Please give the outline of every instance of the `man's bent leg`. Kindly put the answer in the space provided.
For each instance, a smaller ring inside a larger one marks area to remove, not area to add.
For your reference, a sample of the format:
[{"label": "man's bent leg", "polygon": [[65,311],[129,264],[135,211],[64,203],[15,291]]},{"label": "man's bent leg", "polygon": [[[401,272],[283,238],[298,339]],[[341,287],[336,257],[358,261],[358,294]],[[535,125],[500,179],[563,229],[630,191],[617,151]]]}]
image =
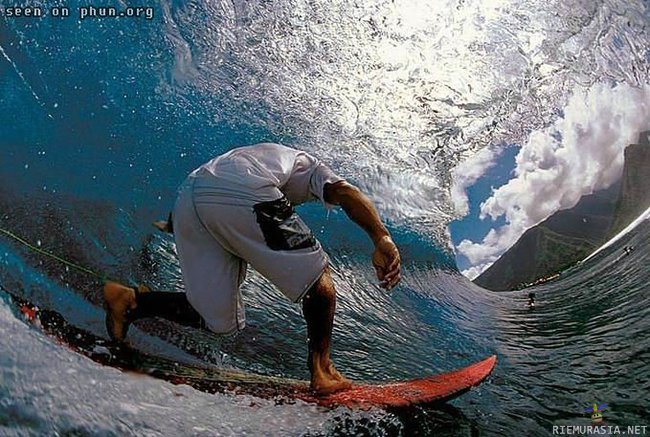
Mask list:
[{"label": "man's bent leg", "polygon": [[141,318],[159,317],[187,326],[198,328],[207,328],[203,319],[187,300],[185,293],[175,292],[139,292],[134,289],[115,282],[107,282],[104,286],[104,295],[107,307],[106,326],[110,337],[115,340],[123,341],[126,336],[130,323]]},{"label": "man's bent leg", "polygon": [[351,387],[351,383],[346,379],[335,369],[330,357],[331,338],[336,301],[336,291],[328,269],[326,269],[320,278],[312,287],[303,299],[303,311],[308,330],[308,341],[309,347],[308,364],[311,375],[311,385],[313,389],[322,394],[326,394]]}]

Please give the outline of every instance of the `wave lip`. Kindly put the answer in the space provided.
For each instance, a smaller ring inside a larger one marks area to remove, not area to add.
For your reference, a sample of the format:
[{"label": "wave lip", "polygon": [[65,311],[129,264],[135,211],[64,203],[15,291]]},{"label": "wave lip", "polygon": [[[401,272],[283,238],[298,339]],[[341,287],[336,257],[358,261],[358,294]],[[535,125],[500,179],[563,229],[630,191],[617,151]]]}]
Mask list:
[{"label": "wave lip", "polygon": [[580,262],[583,263],[590,259],[602,251],[618,241],[624,236],[641,224],[645,220],[650,219],[650,207],[649,207],[626,227],[616,235],[609,240]]}]

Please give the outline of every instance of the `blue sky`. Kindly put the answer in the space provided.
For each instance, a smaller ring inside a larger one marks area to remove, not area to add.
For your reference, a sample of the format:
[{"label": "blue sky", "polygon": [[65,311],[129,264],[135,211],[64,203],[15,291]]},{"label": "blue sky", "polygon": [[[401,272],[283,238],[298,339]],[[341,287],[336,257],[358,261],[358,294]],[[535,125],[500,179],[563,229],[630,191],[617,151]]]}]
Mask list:
[{"label": "blue sky", "polygon": [[[449,228],[453,243],[456,247],[462,240],[466,239],[479,243],[491,229],[504,225],[506,219],[502,216],[494,221],[488,217],[482,221],[479,217],[481,203],[489,197],[493,190],[503,185],[512,178],[512,172],[515,167],[515,158],[521,147],[515,145],[509,145],[503,147],[493,166],[488,169],[474,184],[467,189],[467,193],[469,201],[469,214],[463,218],[450,223]],[[458,254],[456,259],[459,270],[465,270],[471,266],[467,259],[462,255]]]}]

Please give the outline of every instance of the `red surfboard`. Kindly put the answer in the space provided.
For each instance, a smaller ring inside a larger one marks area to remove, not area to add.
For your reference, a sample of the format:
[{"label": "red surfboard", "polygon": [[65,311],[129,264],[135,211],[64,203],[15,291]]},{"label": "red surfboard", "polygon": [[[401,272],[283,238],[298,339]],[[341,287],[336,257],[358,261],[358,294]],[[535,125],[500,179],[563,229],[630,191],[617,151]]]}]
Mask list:
[{"label": "red surfboard", "polygon": [[419,405],[431,405],[444,403],[465,393],[485,380],[495,367],[497,359],[495,355],[461,369],[412,380],[389,383],[365,384],[355,383],[352,388],[324,396],[315,394],[310,388],[307,381],[254,374],[234,370],[207,368],[177,364],[173,369],[161,367],[159,362],[154,373],[177,384],[187,384],[203,391],[214,392],[219,385],[225,385],[230,392],[245,394],[253,394],[264,398],[279,397],[289,400],[299,400],[333,408],[339,406],[364,409],[372,407],[393,408],[401,408]]},{"label": "red surfboard", "polygon": [[264,398],[273,398],[281,402],[299,400],[327,407],[345,406],[353,408],[386,407],[394,408],[441,403],[448,401],[466,392],[486,379],[496,366],[496,356],[491,356],[479,362],[458,370],[407,381],[375,384],[356,383],[349,389],[325,396],[319,396],[310,389],[307,381],[254,374],[212,366],[200,366],[181,363],[145,353],[121,344],[113,343],[68,323],[61,315],[54,311],[39,308],[23,298],[14,295],[2,287],[10,295],[16,308],[26,320],[59,343],[99,363],[134,373],[148,375],[168,381],[174,384],[185,384],[207,393],[224,392],[253,395]]},{"label": "red surfboard", "polygon": [[384,407],[403,407],[422,404],[442,403],[450,400],[466,392],[471,388],[478,385],[487,378],[494,368],[497,360],[495,354],[481,361],[461,369],[424,378],[392,383],[371,385],[367,384],[356,385],[349,389],[323,397],[297,397],[307,401],[314,402],[326,406],[333,406],[342,405],[352,407],[369,407],[373,406]]}]

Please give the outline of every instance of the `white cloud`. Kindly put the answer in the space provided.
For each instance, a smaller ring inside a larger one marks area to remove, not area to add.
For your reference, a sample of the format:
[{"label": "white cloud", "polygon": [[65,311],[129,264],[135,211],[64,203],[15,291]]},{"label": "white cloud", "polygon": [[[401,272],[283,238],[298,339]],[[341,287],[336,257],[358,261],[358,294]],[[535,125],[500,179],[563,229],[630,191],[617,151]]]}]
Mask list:
[{"label": "white cloud", "polygon": [[491,261],[474,266],[462,271],[462,274],[471,280],[473,280],[477,277],[491,265],[496,259]]},{"label": "white cloud", "polygon": [[454,205],[455,211],[462,216],[469,214],[469,204],[466,189],[471,186],[489,169],[494,165],[500,152],[490,147],[487,147],[480,150],[476,153],[463,161],[452,171],[453,183],[451,189],[451,194]]},{"label": "white cloud", "polygon": [[485,236],[482,244],[477,244],[466,239],[462,241],[457,247],[460,253],[467,258],[471,265],[476,265],[482,263],[491,258],[498,257],[499,251],[496,243],[498,242],[499,238],[497,230],[493,229],[488,232],[489,233]]},{"label": "white cloud", "polygon": [[582,196],[607,187],[619,179],[623,166],[623,150],[627,145],[636,141],[640,132],[650,126],[650,85],[639,89],[622,83],[614,87],[600,83],[587,90],[577,89],[564,109],[564,116],[546,129],[532,133],[527,143],[523,145],[516,159],[515,177],[494,192],[481,206],[481,218],[505,216],[506,224],[495,230],[490,231],[479,244],[464,239],[458,246],[458,251],[468,259],[472,267],[465,272],[472,274],[490,264],[518,240],[525,230],[541,222],[558,210],[573,207]]}]

